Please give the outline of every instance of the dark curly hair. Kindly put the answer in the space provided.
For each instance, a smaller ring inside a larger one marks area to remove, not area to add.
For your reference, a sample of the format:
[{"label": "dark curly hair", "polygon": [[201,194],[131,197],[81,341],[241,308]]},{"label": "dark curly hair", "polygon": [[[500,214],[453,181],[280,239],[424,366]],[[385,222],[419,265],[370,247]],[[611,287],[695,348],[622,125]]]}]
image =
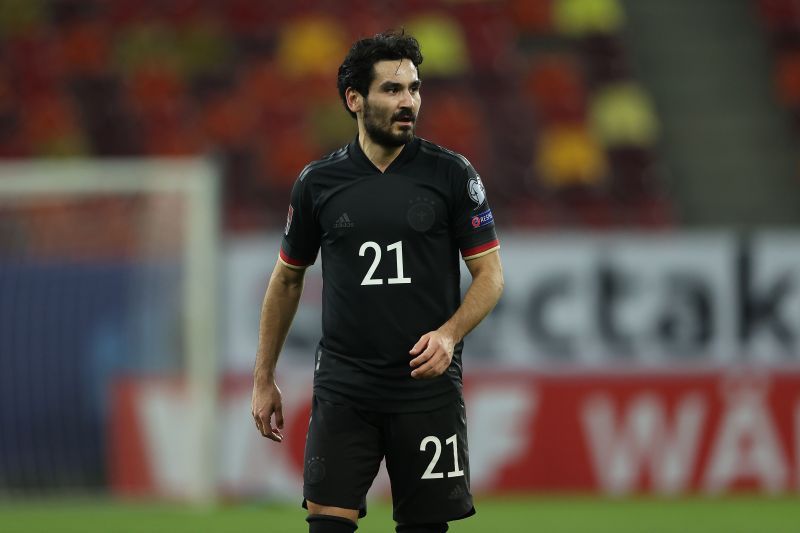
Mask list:
[{"label": "dark curly hair", "polygon": [[368,38],[362,39],[354,43],[338,70],[337,86],[341,98],[347,111],[354,119],[357,115],[348,108],[345,93],[348,87],[352,87],[363,96],[367,96],[369,87],[374,79],[374,64],[379,61],[409,59],[418,69],[423,60],[418,41],[412,36],[403,32],[388,31]]}]

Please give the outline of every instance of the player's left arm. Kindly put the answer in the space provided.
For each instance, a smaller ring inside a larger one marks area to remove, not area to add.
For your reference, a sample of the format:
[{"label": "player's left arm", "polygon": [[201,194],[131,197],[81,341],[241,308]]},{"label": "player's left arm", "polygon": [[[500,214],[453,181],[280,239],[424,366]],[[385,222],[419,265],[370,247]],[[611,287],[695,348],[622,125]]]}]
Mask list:
[{"label": "player's left arm", "polygon": [[412,368],[411,376],[417,379],[433,378],[444,373],[450,365],[455,345],[459,342],[487,316],[497,303],[503,291],[504,282],[499,250],[495,250],[489,253],[467,260],[466,264],[472,276],[472,281],[459,308],[448,321],[436,330],[424,334],[409,352],[413,357],[410,364]]}]

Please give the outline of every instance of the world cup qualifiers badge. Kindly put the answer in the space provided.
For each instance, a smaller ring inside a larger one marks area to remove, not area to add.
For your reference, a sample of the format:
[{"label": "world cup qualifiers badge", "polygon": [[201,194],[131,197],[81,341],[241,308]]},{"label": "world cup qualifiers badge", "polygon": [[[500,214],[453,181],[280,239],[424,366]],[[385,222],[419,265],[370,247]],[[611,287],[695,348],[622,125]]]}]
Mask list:
[{"label": "world cup qualifiers badge", "polygon": [[285,235],[288,235],[290,227],[292,222],[293,212],[293,207],[290,205],[288,209],[287,220],[285,230]]},{"label": "world cup qualifiers badge", "polygon": [[476,203],[476,208],[482,205],[486,201],[485,193],[485,189],[480,178],[477,173],[470,178],[467,185],[468,189],[468,194],[472,201]]}]

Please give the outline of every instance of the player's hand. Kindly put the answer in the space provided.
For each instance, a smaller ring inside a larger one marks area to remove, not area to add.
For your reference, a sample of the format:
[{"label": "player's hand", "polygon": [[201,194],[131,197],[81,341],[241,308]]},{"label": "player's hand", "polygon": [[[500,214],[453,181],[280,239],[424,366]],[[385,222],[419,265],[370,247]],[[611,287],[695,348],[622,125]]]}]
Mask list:
[{"label": "player's hand", "polygon": [[[280,443],[283,439],[282,430],[284,426],[281,391],[275,382],[270,380],[255,378],[252,399],[252,414],[257,428],[264,437]],[[274,424],[271,422],[274,414]]]},{"label": "player's hand", "polygon": [[454,338],[441,330],[436,330],[423,335],[409,352],[414,357],[409,364],[413,369],[410,375],[416,379],[430,379],[443,374],[449,367],[452,360],[454,348]]}]

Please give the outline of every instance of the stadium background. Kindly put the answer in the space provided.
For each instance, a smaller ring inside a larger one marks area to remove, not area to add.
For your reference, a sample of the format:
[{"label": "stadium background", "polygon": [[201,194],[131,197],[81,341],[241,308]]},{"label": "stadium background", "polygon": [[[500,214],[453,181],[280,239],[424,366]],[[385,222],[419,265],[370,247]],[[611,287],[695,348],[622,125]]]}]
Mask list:
[{"label": "stadium background", "polygon": [[[296,506],[314,346],[319,334],[319,265],[313,268],[279,371],[286,402],[288,440],[278,447],[258,437],[249,416],[250,377],[260,300],[275,258],[291,185],[302,166],[352,139],[355,130],[335,91],[335,70],[353,39],[402,26],[422,42],[424,90],[418,134],[466,155],[483,176],[501,236],[507,291],[494,314],[468,338],[465,353],[473,480],[482,513],[453,531],[538,531],[631,531],[800,531],[800,230],[800,2],[793,0],[713,0],[301,1],[211,0],[1,0],[0,5],[0,418],[0,531],[224,531],[266,526],[271,531],[302,531],[302,512]],[[370,494],[385,524],[387,481],[383,474]],[[380,518],[367,518],[360,531],[380,531]],[[194,182],[205,183],[206,200],[194,202]]]}]

